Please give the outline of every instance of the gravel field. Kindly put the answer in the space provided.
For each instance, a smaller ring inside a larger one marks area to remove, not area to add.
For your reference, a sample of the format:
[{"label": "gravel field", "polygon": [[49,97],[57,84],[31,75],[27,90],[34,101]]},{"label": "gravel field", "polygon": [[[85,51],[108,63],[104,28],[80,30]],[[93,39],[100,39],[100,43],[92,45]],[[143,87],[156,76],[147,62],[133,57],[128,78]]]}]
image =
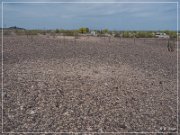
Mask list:
[{"label": "gravel field", "polygon": [[3,122],[4,132],[100,132],[137,132],[177,132],[177,81],[177,51],[169,52],[167,48],[167,39],[136,39],[135,44],[133,39],[127,39],[111,38],[110,43],[108,38],[102,37],[81,37],[75,41],[73,38],[67,38],[57,37],[55,38],[43,36],[36,36],[32,38],[28,38],[25,36],[14,36],[10,37],[4,37],[4,54],[4,74],[3,105],[4,109]]}]

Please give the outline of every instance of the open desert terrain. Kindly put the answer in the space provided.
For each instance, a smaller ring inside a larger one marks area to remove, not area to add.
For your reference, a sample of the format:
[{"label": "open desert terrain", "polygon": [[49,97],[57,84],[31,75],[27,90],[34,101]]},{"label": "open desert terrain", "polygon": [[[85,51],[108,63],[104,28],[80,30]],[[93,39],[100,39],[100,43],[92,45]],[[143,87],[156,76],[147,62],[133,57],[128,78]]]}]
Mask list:
[{"label": "open desert terrain", "polygon": [[71,38],[39,36],[30,37],[22,36],[4,36],[3,47],[3,128],[4,132],[100,132],[160,132],[177,132],[177,49],[173,52],[169,52],[167,48],[167,39],[136,39],[134,44],[134,39],[128,38],[111,38],[110,40],[106,37],[80,37],[77,39]]}]

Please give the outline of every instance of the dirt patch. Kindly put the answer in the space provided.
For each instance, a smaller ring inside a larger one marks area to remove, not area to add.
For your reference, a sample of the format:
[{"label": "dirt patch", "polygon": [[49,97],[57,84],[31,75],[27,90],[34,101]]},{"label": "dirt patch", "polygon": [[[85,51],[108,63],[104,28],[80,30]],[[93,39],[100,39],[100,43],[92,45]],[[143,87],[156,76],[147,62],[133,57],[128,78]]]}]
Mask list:
[{"label": "dirt patch", "polygon": [[145,44],[140,38],[134,45],[131,39],[113,39],[111,43],[107,43],[102,40],[96,43],[89,40],[87,42],[79,40],[76,44],[68,40],[65,45],[57,39],[45,39],[43,40],[39,37],[34,38],[32,41],[26,38],[20,38],[5,38],[4,65],[4,131],[25,132],[45,132],[109,132],[139,132],[143,131],[150,132],[176,132],[177,112],[176,107],[177,107],[176,69],[175,65],[171,66],[176,62],[176,53],[163,53],[166,50],[165,41],[161,41],[162,45],[153,45],[154,41],[147,40]]}]

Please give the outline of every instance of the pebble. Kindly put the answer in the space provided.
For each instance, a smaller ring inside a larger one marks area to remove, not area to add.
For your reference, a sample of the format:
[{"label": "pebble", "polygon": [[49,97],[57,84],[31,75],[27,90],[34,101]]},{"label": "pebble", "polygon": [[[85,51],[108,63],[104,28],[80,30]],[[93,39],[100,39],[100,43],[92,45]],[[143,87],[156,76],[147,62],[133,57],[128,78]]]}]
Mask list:
[{"label": "pebble", "polygon": [[35,111],[31,110],[30,113],[31,114],[35,114]]}]

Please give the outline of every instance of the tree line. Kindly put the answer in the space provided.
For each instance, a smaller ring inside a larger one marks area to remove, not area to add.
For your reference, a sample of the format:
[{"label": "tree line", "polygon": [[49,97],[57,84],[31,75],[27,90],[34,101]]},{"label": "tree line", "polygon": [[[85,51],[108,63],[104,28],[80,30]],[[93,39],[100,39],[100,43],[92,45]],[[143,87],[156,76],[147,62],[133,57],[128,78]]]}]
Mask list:
[{"label": "tree line", "polygon": [[[164,33],[170,36],[170,38],[176,38],[177,36],[177,35],[176,31],[165,30],[163,31],[116,31],[105,29],[101,29],[103,30],[93,30],[96,34],[98,36],[102,36],[106,34],[111,35],[115,37],[132,38],[152,38],[156,37],[156,32]],[[18,35],[36,35],[40,34],[45,35],[49,34],[50,35],[59,35],[70,36],[74,36],[80,34],[89,34],[92,30],[86,27],[81,27],[81,28],[73,30],[58,29],[54,30],[36,30],[38,29],[32,30],[19,29],[13,30],[14,29],[8,30],[9,29],[4,30],[4,35],[9,35],[12,31]]]}]

